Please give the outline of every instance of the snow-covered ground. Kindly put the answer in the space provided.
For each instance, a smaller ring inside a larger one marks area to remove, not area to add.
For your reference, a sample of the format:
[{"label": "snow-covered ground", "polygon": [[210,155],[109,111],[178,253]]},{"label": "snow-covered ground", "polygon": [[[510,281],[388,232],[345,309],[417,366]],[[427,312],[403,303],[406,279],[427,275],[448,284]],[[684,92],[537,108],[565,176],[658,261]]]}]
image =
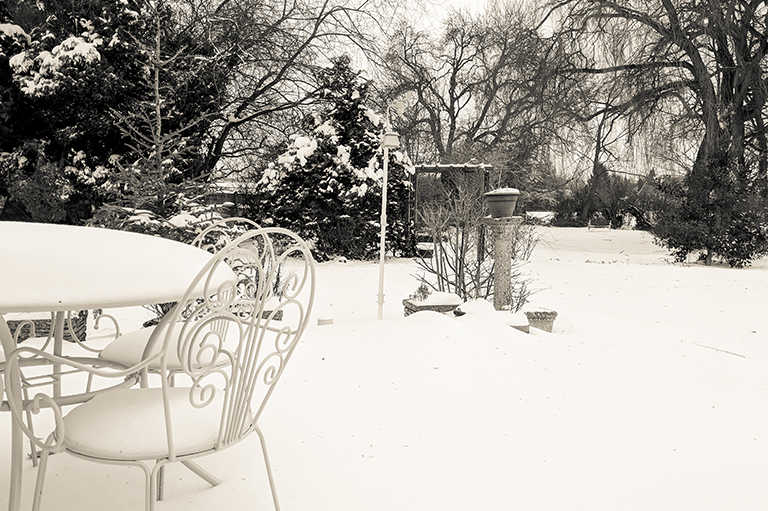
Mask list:
[{"label": "snow-covered ground", "polygon": [[[768,261],[745,270],[668,263],[669,257],[643,232],[541,228],[543,239],[526,268],[535,280],[532,305],[558,311],[552,335],[533,328],[531,335],[471,314],[455,319],[435,313],[418,313],[403,319],[401,301],[416,290],[416,265],[407,259],[386,262],[384,321],[377,321],[378,266],[375,262],[320,263],[315,318],[333,318],[333,326],[318,326],[314,318],[262,419],[283,511],[564,510],[764,510],[768,497],[768,396],[768,316],[765,312]],[[210,510],[271,509],[271,500],[256,435],[240,446],[199,461],[224,481],[213,489],[183,467],[171,466],[167,479],[167,497],[158,510]],[[51,457],[43,510],[142,510],[142,475],[135,469],[88,463],[63,454]],[[4,439],[0,459],[0,509],[7,507],[8,442]],[[114,311],[125,329],[137,328],[149,314],[141,309]],[[25,462],[24,506],[28,509],[36,470]],[[0,438],[8,439],[10,416],[0,413]]]}]

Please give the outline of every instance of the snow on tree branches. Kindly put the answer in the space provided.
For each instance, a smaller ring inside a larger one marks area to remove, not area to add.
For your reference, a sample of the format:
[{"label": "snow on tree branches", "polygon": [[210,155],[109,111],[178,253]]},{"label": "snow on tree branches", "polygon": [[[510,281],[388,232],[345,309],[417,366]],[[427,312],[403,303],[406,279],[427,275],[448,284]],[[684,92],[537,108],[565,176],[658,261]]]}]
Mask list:
[{"label": "snow on tree branches", "polygon": [[[267,167],[257,185],[263,200],[260,214],[273,218],[276,224],[295,230],[315,243],[315,256],[322,260],[337,255],[360,259],[373,258],[377,255],[383,176],[383,151],[379,144],[384,128],[383,118],[364,104],[368,97],[368,84],[349,68],[349,59],[341,58],[334,62],[334,67],[323,71],[319,76],[321,96],[328,106],[326,110],[306,117],[300,132],[291,136],[282,154]],[[388,248],[399,254],[412,253],[408,215],[408,203],[414,167],[406,155],[398,151],[391,151],[388,167]]]}]

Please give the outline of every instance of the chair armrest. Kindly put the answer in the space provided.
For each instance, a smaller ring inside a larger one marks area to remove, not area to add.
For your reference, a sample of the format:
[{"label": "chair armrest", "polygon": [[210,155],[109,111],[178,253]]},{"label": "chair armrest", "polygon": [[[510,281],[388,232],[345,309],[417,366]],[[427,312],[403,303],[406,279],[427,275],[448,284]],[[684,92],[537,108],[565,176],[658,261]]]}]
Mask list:
[{"label": "chair armrest", "polygon": [[[28,347],[20,347],[8,355],[5,365],[4,375],[7,403],[13,418],[35,446],[39,449],[55,452],[61,449],[64,436],[64,427],[62,407],[86,402],[98,393],[134,385],[139,382],[138,374],[158,357],[152,357],[134,366],[127,368],[108,361],[95,358],[58,356],[39,349]],[[63,377],[75,373],[87,373],[86,391],[54,397],[40,388],[51,385]],[[51,411],[55,424],[49,436],[39,437],[25,421],[25,415],[27,410],[36,416],[44,409]],[[47,375],[27,377],[21,369],[37,366],[58,366],[57,372]],[[94,376],[106,379],[119,379],[119,382],[97,390],[90,389]]]},{"label": "chair armrest", "polygon": [[115,328],[115,339],[122,335],[119,324],[117,320],[113,315],[104,313],[103,312],[95,316],[94,330],[98,330],[102,319],[106,319],[110,320],[113,324]]},{"label": "chair armrest", "polygon": [[[22,347],[11,352],[7,357],[3,377],[5,381],[5,391],[7,402],[11,412],[12,418],[19,426],[35,448],[47,451],[56,452],[63,448],[64,434],[64,428],[63,415],[59,404],[50,396],[42,392],[37,393],[29,400],[28,395],[28,389],[23,386],[23,377],[20,366],[21,361],[29,363],[29,357],[21,357],[22,353],[31,352],[48,356],[47,352],[31,348]],[[42,408],[51,409],[55,426],[45,441],[35,434],[30,424],[25,423],[25,410],[35,415],[39,414]]]}]

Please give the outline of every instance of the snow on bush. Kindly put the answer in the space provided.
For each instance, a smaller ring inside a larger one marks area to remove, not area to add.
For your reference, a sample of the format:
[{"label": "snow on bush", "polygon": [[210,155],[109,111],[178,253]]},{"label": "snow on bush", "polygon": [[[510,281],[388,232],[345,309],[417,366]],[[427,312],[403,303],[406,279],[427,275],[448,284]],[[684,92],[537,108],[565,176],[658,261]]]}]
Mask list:
[{"label": "snow on bush", "polygon": [[[378,250],[383,179],[383,151],[380,141],[383,129],[383,117],[364,105],[368,94],[368,85],[341,59],[320,78],[327,109],[308,115],[295,134],[290,137],[283,153],[264,170],[257,183],[264,205],[253,216],[274,219],[275,223],[298,232],[304,238],[315,241],[315,256],[322,260],[338,255],[359,259],[374,258]],[[406,156],[397,150],[389,153],[387,242],[394,253],[403,254],[414,251],[407,238],[409,234],[408,201],[414,167]]]},{"label": "snow on bush", "polygon": [[28,45],[31,44],[31,37],[20,27],[18,25],[6,23],[0,23],[0,36],[8,37],[17,41],[18,42],[24,42]]},{"label": "snow on bush", "polygon": [[62,74],[62,68],[69,66],[82,68],[96,64],[102,59],[96,47],[103,42],[98,36],[91,37],[92,42],[86,41],[83,37],[71,36],[55,47],[49,52],[44,50],[35,56],[30,51],[24,51],[14,56],[8,61],[14,73],[14,79],[18,82],[21,89],[26,95],[40,97],[55,91],[59,85],[59,80]]}]

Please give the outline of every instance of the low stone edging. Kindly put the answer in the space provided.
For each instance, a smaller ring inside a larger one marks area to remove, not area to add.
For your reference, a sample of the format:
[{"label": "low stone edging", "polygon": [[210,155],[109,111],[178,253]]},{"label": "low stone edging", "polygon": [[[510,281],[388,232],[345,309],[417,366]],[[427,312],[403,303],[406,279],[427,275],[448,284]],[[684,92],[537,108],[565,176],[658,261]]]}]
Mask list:
[{"label": "low stone edging", "polygon": [[[16,330],[23,325],[23,329],[20,333],[18,340],[20,342],[25,340],[31,336],[31,331],[30,322],[34,323],[35,331],[35,337],[47,337],[51,331],[51,319],[36,319],[21,319],[7,320],[7,324],[12,335],[15,335]],[[82,310],[77,315],[73,315],[71,322],[75,334],[80,341],[86,341],[88,310]],[[63,340],[71,342],[75,341],[65,318]]]}]

